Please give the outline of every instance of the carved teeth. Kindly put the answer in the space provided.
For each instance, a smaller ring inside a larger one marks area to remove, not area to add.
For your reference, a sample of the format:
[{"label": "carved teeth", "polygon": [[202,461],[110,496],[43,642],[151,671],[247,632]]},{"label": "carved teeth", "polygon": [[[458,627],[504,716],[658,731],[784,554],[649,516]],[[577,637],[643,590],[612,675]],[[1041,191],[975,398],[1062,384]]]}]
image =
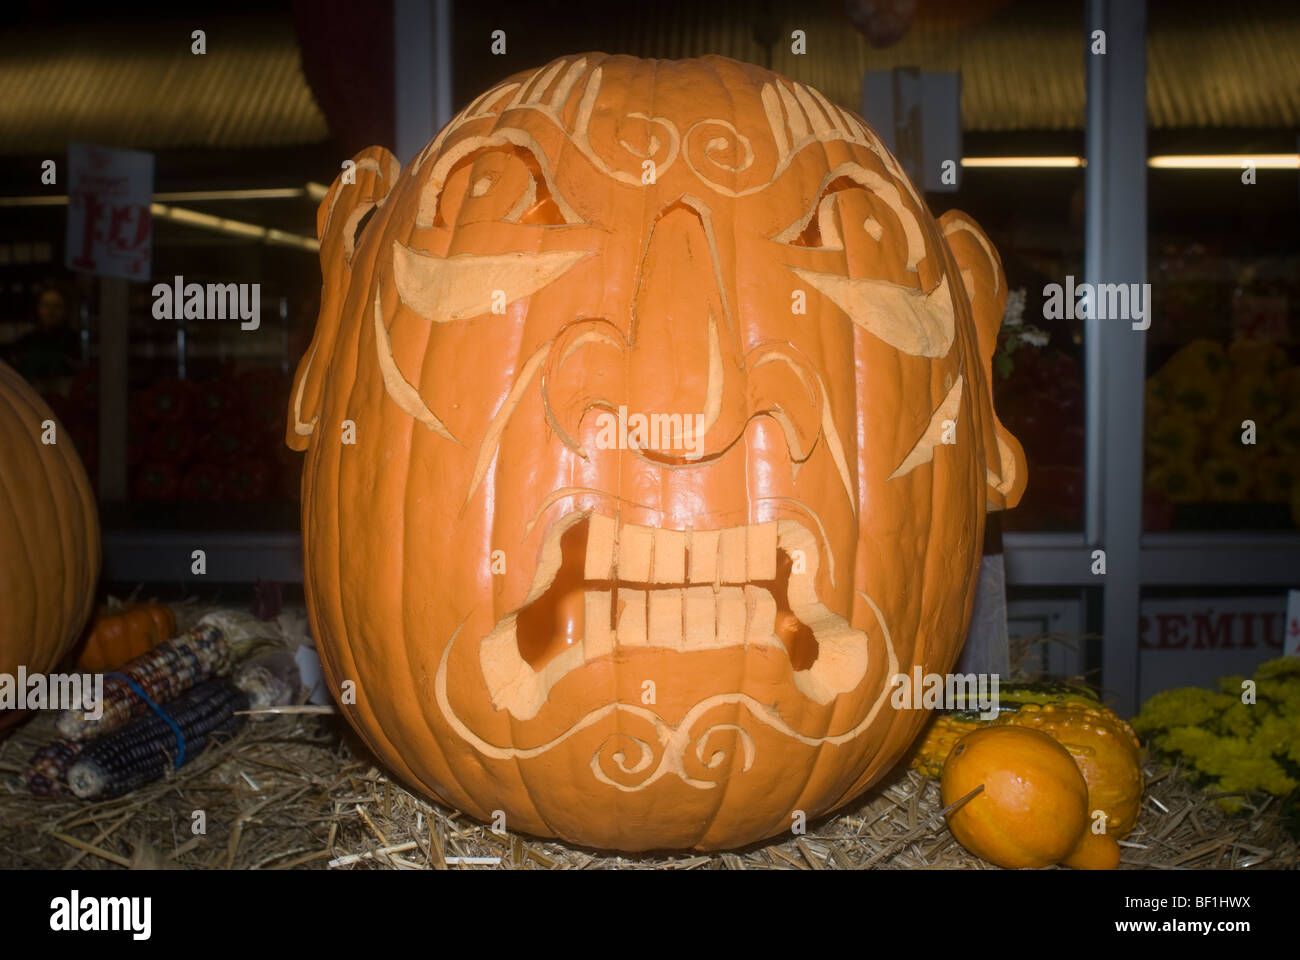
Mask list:
[{"label": "carved teeth", "polygon": [[689,531],[653,528],[632,524],[618,524],[609,517],[593,514],[589,528],[584,577],[590,581],[610,579],[610,570],[615,568],[619,582],[683,584],[687,583],[734,584],[774,580],[777,574],[778,524],[773,521],[714,530]]},{"label": "carved teeth", "polygon": [[733,587],[720,589],[717,595],[717,631],[716,642],[721,646],[739,646],[745,643],[746,603],[742,589]]},{"label": "carved teeth", "polygon": [[760,587],[746,584],[743,588],[745,605],[747,613],[745,629],[745,638],[748,643],[760,643],[773,635],[775,628],[776,607],[774,599],[769,591]]},{"label": "carved teeth", "polygon": [[681,590],[657,590],[651,592],[649,598],[648,631],[648,645],[681,650],[683,646],[683,598]]},{"label": "carved teeth", "polygon": [[688,587],[683,592],[683,632],[681,650],[705,649],[717,645],[717,596],[710,585]]},{"label": "carved teeth", "polygon": [[584,636],[582,640],[585,660],[591,660],[613,653],[615,642],[614,632],[611,626],[611,593],[603,590],[589,590],[584,593]]},{"label": "carved teeth", "polygon": [[650,579],[654,532],[652,528],[628,524],[624,524],[619,531],[617,540],[618,566],[618,577],[620,581],[637,582],[648,582]]},{"label": "carved teeth", "polygon": [[621,647],[647,646],[647,595],[645,591],[619,589],[618,594],[619,610],[618,614],[616,644]]},{"label": "carved teeth", "polygon": [[613,518],[599,514],[592,514],[589,519],[589,523],[584,575],[587,580],[605,580],[611,577],[616,539],[616,523]]},{"label": "carved teeth", "polygon": [[689,535],[685,531],[667,530],[654,530],[653,539],[653,580],[658,583],[684,583],[686,578],[685,555]]},{"label": "carved teeth", "polygon": [[746,549],[747,543],[746,527],[731,527],[721,531],[719,550],[719,577],[721,581],[731,583],[744,583],[747,579]]},{"label": "carved teeth", "polygon": [[[581,601],[582,633],[536,670],[523,660],[516,637],[517,611],[506,615],[481,643],[479,657],[493,705],[524,721],[536,715],[548,700],[550,690],[572,670],[632,648],[655,646],[685,653],[735,647],[784,649],[776,630],[777,602],[767,587],[776,578],[778,550],[804,561],[785,584],[788,613],[811,631],[819,649],[811,667],[794,671],[794,682],[804,696],[821,705],[858,686],[867,673],[868,636],[822,604],[814,587],[822,558],[817,537],[802,523],[786,520],[700,531],[673,531],[628,524],[590,513]],[[528,603],[545,593],[560,567],[559,538],[580,516],[557,524],[544,547]],[[577,611],[564,608],[560,620],[576,623]]]},{"label": "carved teeth", "polygon": [[748,580],[753,581],[767,581],[776,579],[777,529],[777,522],[753,524],[746,527],[746,550],[748,565]]},{"label": "carved teeth", "polygon": [[685,651],[737,646],[781,646],[775,631],[776,601],[766,589],[754,585],[714,587],[705,585],[674,589],[635,590],[619,586],[617,591],[618,619],[611,646],[607,625],[610,607],[610,592],[590,590],[586,593],[586,635],[583,640],[584,658],[586,662],[621,648],[650,646]]},{"label": "carved teeth", "polygon": [[689,579],[691,583],[715,583],[717,578],[717,558],[720,536],[720,530],[706,530],[704,531],[692,531],[690,535],[690,575]]}]

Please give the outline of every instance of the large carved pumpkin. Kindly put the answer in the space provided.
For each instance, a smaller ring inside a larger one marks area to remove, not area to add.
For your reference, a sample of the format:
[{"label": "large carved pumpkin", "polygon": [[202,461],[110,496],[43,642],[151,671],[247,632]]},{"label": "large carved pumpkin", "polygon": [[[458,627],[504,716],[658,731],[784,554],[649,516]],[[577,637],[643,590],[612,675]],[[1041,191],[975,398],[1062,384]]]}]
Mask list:
[{"label": "large carved pumpkin", "polygon": [[954,663],[969,616],[985,511],[1015,504],[1026,481],[1022,452],[991,411],[988,368],[1007,290],[997,256],[979,227],[958,212],[934,220],[895,160],[860,120],[807,87],[725,57],[673,62],[589,54],[556,61],[487,90],[441,131],[404,172],[386,149],[368,148],[331,188],[318,213],[324,283],[320,320],[290,397],[288,443],[307,452],[303,482],[305,569],[310,616],[331,683],[356,685],[347,716],[380,758],[417,787],[483,820],[504,810],[509,828],[605,848],[724,848],[767,837],[851,800],[895,763],[923,724],[925,712],[892,708],[890,678],[915,666],[943,673]]},{"label": "large carved pumpkin", "polygon": [[100,562],[100,536],[95,499],[69,434],[58,425],[48,406],[14,370],[0,362],[0,673],[14,676],[21,665],[29,674],[53,671],[74,644],[91,611]]}]

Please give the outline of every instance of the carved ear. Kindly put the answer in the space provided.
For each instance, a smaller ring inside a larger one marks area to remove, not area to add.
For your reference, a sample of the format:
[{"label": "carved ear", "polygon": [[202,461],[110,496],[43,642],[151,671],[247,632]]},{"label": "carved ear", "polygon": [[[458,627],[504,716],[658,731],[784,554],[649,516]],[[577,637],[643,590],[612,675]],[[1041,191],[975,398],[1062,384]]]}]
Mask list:
[{"label": "carved ear", "polygon": [[312,342],[297,368],[287,416],[286,443],[295,450],[305,450],[318,418],[325,372],[341,322],[341,314],[351,283],[351,266],[361,219],[373,209],[383,205],[400,174],[400,165],[391,152],[381,146],[373,146],[360,151],[336,178],[317,210],[317,234],[320,241],[320,259],[323,278],[320,311]]},{"label": "carved ear", "polygon": [[984,439],[987,469],[987,506],[990,511],[1012,508],[1019,502],[1027,481],[1027,467],[1022,447],[1018,441],[998,420],[992,404],[992,360],[1007,298],[1006,282],[999,256],[982,230],[974,220],[959,211],[947,211],[938,220],[961,274],[962,288],[969,302],[976,329],[982,377],[972,379],[972,386],[978,389],[987,414],[985,421],[992,429],[986,428]]}]

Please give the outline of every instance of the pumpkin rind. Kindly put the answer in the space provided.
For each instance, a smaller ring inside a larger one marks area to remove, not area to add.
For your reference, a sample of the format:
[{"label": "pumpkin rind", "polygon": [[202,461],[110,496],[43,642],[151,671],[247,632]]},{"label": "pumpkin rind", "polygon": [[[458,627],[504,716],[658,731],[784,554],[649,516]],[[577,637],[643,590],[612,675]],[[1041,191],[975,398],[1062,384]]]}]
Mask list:
[{"label": "pumpkin rind", "polygon": [[[404,171],[382,147],[359,153],[350,182],[335,181],[317,213],[324,281],[319,325],[296,374],[285,436],[306,454],[302,486],[305,592],[330,688],[356,683],[344,713],[381,760],[416,787],[484,821],[503,809],[511,829],[609,849],[722,848],[758,841],[852,800],[900,759],[926,716],[888,704],[893,674],[951,669],[970,614],[985,509],[1014,507],[1026,482],[1023,452],[993,415],[988,374],[1007,289],[994,248],[971,219],[951,210],[936,220],[873,131],[814,91],[754,66],[716,57],[676,62],[585,54],[511,78],[474,100]],[[700,452],[688,456],[662,444],[602,446],[599,417],[621,410],[648,416],[701,416]],[[767,634],[759,613],[777,605],[773,560],[786,593]],[[946,420],[956,420],[956,444],[938,442]]]},{"label": "pumpkin rind", "polygon": [[945,762],[941,782],[941,798],[945,808],[982,785],[980,792],[947,816],[952,835],[968,850],[987,861],[1008,868],[1040,868],[1061,862],[1075,849],[1087,827],[1087,786],[1069,753],[1048,735],[1032,729],[1012,726],[985,726],[967,735],[955,746]]},{"label": "pumpkin rind", "polygon": [[[96,506],[86,474],[69,435],[42,399],[16,372],[0,361],[0,673],[15,675],[20,664],[30,673],[48,673],[57,666],[76,641],[91,610],[100,561],[100,536]],[[45,421],[55,422],[54,443],[42,443]]]}]

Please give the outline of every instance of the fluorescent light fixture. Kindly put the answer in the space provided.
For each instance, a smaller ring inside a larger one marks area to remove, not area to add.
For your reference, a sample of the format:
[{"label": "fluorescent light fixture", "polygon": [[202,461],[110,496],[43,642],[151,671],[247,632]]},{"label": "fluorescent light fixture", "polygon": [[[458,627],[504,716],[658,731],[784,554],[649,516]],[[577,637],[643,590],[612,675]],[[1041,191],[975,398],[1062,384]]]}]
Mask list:
[{"label": "fluorescent light fixture", "polygon": [[64,195],[50,196],[22,196],[0,197],[0,207],[25,207],[66,205],[68,198]]},{"label": "fluorescent light fixture", "polygon": [[1242,170],[1248,164],[1258,169],[1300,169],[1300,154],[1258,154],[1254,155],[1164,155],[1151,157],[1148,162],[1149,167],[1167,169],[1227,169]]},{"label": "fluorescent light fixture", "polygon": [[293,247],[313,252],[319,251],[319,243],[316,239],[244,222],[183,208],[171,207],[158,203],[152,203],[151,210],[153,216],[194,227],[263,241],[269,244]]},{"label": "fluorescent light fixture", "polygon": [[1074,156],[1017,156],[995,157],[964,157],[961,161],[962,167],[979,168],[1077,168],[1086,166],[1085,158]]},{"label": "fluorescent light fixture", "polygon": [[[1223,154],[1219,155],[1160,155],[1149,158],[1148,166],[1155,169],[1229,169],[1240,170],[1248,163],[1259,169],[1300,169],[1300,154]],[[1085,158],[1074,156],[1007,156],[1003,157],[966,157],[961,160],[962,167],[1005,169],[1028,168],[1081,168],[1087,165]]]},{"label": "fluorescent light fixture", "polygon": [[161,193],[155,193],[154,200],[161,202],[193,202],[239,200],[283,199],[303,198],[308,195],[306,186],[293,188],[264,188],[240,189],[184,191]]}]

